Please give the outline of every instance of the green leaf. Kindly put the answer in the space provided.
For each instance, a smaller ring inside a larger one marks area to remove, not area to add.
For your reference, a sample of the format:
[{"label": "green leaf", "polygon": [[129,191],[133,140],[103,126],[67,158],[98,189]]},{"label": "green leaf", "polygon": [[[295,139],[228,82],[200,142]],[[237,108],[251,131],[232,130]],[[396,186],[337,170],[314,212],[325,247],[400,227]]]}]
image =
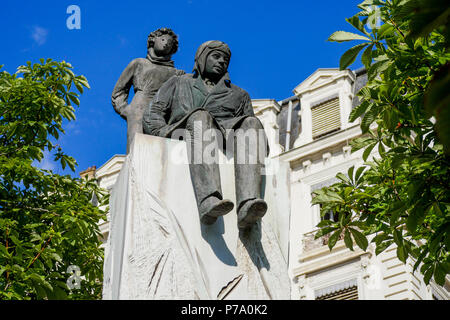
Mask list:
[{"label": "green leaf", "polygon": [[436,231],[434,235],[431,237],[431,241],[429,247],[430,253],[435,254],[436,254],[438,250],[441,246],[441,240],[444,233],[441,231]]},{"label": "green leaf", "polygon": [[344,31],[335,31],[328,39],[328,41],[340,42],[356,40],[362,40],[371,41],[370,38],[353,33]]},{"label": "green leaf", "polygon": [[333,247],[334,247],[336,243],[339,239],[340,236],[342,232],[342,231],[340,228],[334,232],[330,237],[328,241],[328,246],[330,250],[331,251]]},{"label": "green leaf", "polygon": [[350,167],[347,172],[347,175],[353,183],[354,179],[353,181],[354,177],[354,169],[355,169],[354,165]]},{"label": "green leaf", "polygon": [[425,250],[423,250],[417,258],[416,262],[415,263],[413,268],[413,272],[415,272],[425,257],[428,252]]},{"label": "green leaf", "polygon": [[373,149],[376,145],[376,143],[375,143],[373,144],[372,144],[367,147],[366,148],[363,153],[363,157],[362,155],[364,161],[368,161],[367,160]]},{"label": "green leaf", "polygon": [[367,167],[359,167],[356,172],[355,177],[355,182],[358,184],[360,180],[362,174],[366,168]]},{"label": "green leaf", "polygon": [[371,105],[372,106],[369,110],[368,108],[367,111],[363,118],[362,119],[361,124],[360,128],[361,126],[362,133],[366,133],[369,132],[370,127],[372,123],[376,120],[378,113],[376,108],[375,108]]},{"label": "green leaf", "polygon": [[47,297],[47,293],[45,289],[39,284],[38,283],[34,283],[34,288],[36,292],[37,297],[40,301],[41,300]]},{"label": "green leaf", "polygon": [[370,34],[366,31],[364,27],[364,23],[360,20],[359,16],[356,15],[350,18],[346,18],[345,20],[357,29],[362,32],[368,36],[370,36]]},{"label": "green leaf", "polygon": [[392,37],[395,30],[395,28],[391,25],[387,23],[386,23],[381,26],[380,27],[377,31],[378,38],[382,39]]},{"label": "green leaf", "polygon": [[438,263],[435,268],[434,274],[434,278],[437,284],[441,286],[443,286],[445,285],[445,281],[446,273],[441,264]]},{"label": "green leaf", "polygon": [[330,220],[325,220],[327,219],[323,220],[319,223],[317,225],[318,228],[321,228],[332,225],[333,223],[334,225],[334,222]]},{"label": "green leaf", "polygon": [[382,156],[384,155],[385,151],[385,149],[383,143],[380,141],[378,144],[378,153]]},{"label": "green leaf", "polygon": [[403,246],[403,240],[402,231],[397,229],[396,228],[393,232],[393,235],[395,243],[400,247]]},{"label": "green leaf", "polygon": [[78,106],[80,103],[79,99],[73,94],[69,94],[68,96],[71,101],[76,105]]},{"label": "green leaf", "polygon": [[398,246],[397,249],[397,256],[401,262],[406,263],[407,257],[408,259],[408,254],[405,247],[403,246]]},{"label": "green leaf", "polygon": [[367,70],[370,66],[372,61],[372,52],[374,44],[371,44],[365,49],[361,57],[361,60]]},{"label": "green leaf", "polygon": [[14,244],[18,246],[22,244],[22,243],[16,236],[12,235],[10,235],[10,238]]},{"label": "green leaf", "polygon": [[0,266],[0,277],[2,275],[5,270],[6,272],[6,267],[2,266]]},{"label": "green leaf", "polygon": [[315,239],[317,239],[337,229],[339,227],[327,227],[323,228],[319,230],[315,233]]},{"label": "green leaf", "polygon": [[430,266],[424,273],[424,280],[425,284],[427,284],[428,285],[433,274],[434,270],[433,266]]},{"label": "green leaf", "polygon": [[378,61],[371,65],[369,69],[368,70],[368,77],[369,81],[371,81],[375,79],[379,74],[387,69],[392,63],[392,61],[388,59],[384,60]]},{"label": "green leaf", "polygon": [[345,69],[354,62],[357,56],[362,49],[366,46],[367,46],[367,43],[363,44],[360,44],[353,47],[348,50],[341,56],[340,61],[340,70],[344,70]]},{"label": "green leaf", "polygon": [[353,239],[352,241],[351,235],[348,229],[346,229],[344,235],[344,242],[347,248],[348,248],[352,251],[354,251],[353,246]]},{"label": "green leaf", "polygon": [[356,152],[356,151],[369,145],[376,142],[375,141],[372,137],[368,137],[366,136],[364,137],[360,137],[353,140],[350,143],[352,147],[352,152]]},{"label": "green leaf", "polygon": [[68,297],[65,291],[62,289],[58,287],[55,287],[54,289],[54,293],[55,299],[60,300],[66,300]]},{"label": "green leaf", "polygon": [[370,107],[370,103],[368,101],[364,101],[352,109],[349,116],[349,122],[353,122],[365,112]]},{"label": "green leaf", "polygon": [[312,200],[311,204],[318,204],[328,202],[343,202],[343,200],[341,196],[337,193],[327,189],[325,191],[321,192],[320,190],[316,191],[315,192],[315,196]]},{"label": "green leaf", "polygon": [[350,185],[351,182],[349,178],[344,174],[340,172],[336,174],[336,177],[342,181],[346,183],[349,183]]},{"label": "green leaf", "polygon": [[375,251],[375,254],[378,255],[387,249],[393,242],[394,241],[387,241],[383,242],[377,243]]},{"label": "green leaf", "polygon": [[412,233],[416,231],[418,224],[422,222],[425,217],[424,213],[424,209],[419,202],[411,211],[406,220],[406,226],[408,230]]},{"label": "green leaf", "polygon": [[395,155],[392,159],[391,165],[393,169],[398,169],[405,159],[405,156],[403,155]]},{"label": "green leaf", "polygon": [[347,228],[349,229],[356,243],[361,249],[365,251],[367,249],[368,245],[368,241],[366,237],[360,232],[355,229],[351,228]]}]

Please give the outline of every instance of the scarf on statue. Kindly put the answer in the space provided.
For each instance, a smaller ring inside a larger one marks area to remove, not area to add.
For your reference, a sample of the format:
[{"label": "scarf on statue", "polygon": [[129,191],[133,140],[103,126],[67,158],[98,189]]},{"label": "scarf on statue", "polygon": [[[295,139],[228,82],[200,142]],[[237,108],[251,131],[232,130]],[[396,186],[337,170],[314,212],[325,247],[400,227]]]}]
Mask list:
[{"label": "scarf on statue", "polygon": [[148,50],[147,56],[146,58],[155,64],[160,65],[171,67],[174,67],[174,61],[170,59],[171,57],[171,55],[165,56],[156,56],[152,50]]}]

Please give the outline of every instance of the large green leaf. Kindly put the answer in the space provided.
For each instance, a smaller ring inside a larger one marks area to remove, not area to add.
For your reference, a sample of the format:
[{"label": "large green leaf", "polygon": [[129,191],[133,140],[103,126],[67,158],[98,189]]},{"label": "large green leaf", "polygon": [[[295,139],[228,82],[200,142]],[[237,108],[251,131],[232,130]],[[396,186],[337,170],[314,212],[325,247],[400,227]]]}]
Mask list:
[{"label": "large green leaf", "polygon": [[366,46],[367,46],[367,43],[363,44],[360,44],[353,47],[348,50],[341,56],[340,63],[340,70],[344,70],[345,69],[354,62],[359,52]]},{"label": "large green leaf", "polygon": [[335,31],[328,39],[328,41],[342,42],[347,41],[358,40],[362,40],[371,41],[371,39],[365,36],[359,35],[354,33],[343,31]]},{"label": "large green leaf", "polygon": [[352,251],[354,250],[353,247],[353,241],[351,237],[350,231],[347,229],[346,228],[344,235],[344,242],[347,248],[348,248]]},{"label": "large green leaf", "polygon": [[349,116],[349,122],[353,122],[359,117],[364,114],[369,107],[370,109],[370,103],[367,101],[363,101],[363,102],[352,109]]},{"label": "large green leaf", "polygon": [[367,239],[362,233],[355,229],[351,228],[349,228],[350,231],[356,243],[361,249],[365,251],[367,249],[368,245],[368,241]]},{"label": "large green leaf", "polygon": [[361,60],[364,65],[367,68],[365,69],[369,69],[370,66],[372,61],[372,52],[374,44],[370,44],[364,51],[362,55]]},{"label": "large green leaf", "polygon": [[361,21],[359,16],[354,16],[350,18],[346,18],[345,20],[361,32],[362,32],[369,37],[370,37],[370,35],[366,30],[364,26],[365,24]]},{"label": "large green leaf", "polygon": [[341,235],[342,231],[341,229],[338,229],[331,235],[328,241],[328,246],[330,250],[334,247],[336,243],[339,239],[340,235]]}]

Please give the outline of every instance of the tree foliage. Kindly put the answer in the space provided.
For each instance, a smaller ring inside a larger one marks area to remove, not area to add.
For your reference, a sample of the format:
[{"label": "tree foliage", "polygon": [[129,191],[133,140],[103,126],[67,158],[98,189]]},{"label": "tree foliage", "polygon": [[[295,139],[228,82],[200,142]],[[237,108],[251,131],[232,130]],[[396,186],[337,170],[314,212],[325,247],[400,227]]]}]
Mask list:
[{"label": "tree foliage", "polygon": [[[51,154],[63,169],[67,166],[74,170],[77,163],[73,158],[65,154],[56,142],[62,132],[64,134],[63,121],[75,120],[74,107],[79,105],[78,94],[71,90],[75,88],[82,94],[84,87],[89,87],[86,77],[74,75],[70,63],[41,59],[40,63],[24,65],[19,67],[16,74],[10,74],[4,71],[0,73],[0,299],[93,299],[101,297],[101,289],[103,254],[100,244],[100,234],[97,223],[106,216],[104,212],[92,204],[92,198],[94,194],[106,205],[107,198],[93,180],[74,178],[69,175],[58,175],[49,170],[39,169],[38,164],[43,158],[44,152]],[[72,286],[73,290],[68,287],[68,280],[71,276],[78,277],[67,270],[70,265],[77,266],[81,272],[80,290]]]},{"label": "tree foliage", "polygon": [[[330,36],[329,41],[363,41],[343,54],[340,61],[340,68],[344,69],[354,62],[360,52],[362,61],[368,73],[368,83],[359,91],[358,95],[362,103],[351,111],[350,122],[361,116],[362,136],[351,143],[353,152],[363,149],[364,166],[351,167],[346,174],[338,173],[340,182],[317,191],[312,203],[321,205],[323,214],[331,209],[339,218],[338,222],[323,220],[319,225],[318,237],[331,233],[329,244],[330,249],[343,234],[345,245],[352,250],[354,242],[365,251],[370,242],[374,244],[377,255],[393,244],[397,245],[397,257],[404,262],[411,256],[415,262],[414,270],[420,269],[426,283],[433,277],[438,284],[443,285],[450,270],[450,167],[449,66],[450,61],[448,20],[450,9],[446,2],[431,0],[393,0],[389,1],[367,0],[357,6],[362,10],[347,20],[355,29],[357,33],[338,31]],[[377,19],[381,22],[378,26],[371,22]],[[370,153],[379,153],[371,159]]]}]

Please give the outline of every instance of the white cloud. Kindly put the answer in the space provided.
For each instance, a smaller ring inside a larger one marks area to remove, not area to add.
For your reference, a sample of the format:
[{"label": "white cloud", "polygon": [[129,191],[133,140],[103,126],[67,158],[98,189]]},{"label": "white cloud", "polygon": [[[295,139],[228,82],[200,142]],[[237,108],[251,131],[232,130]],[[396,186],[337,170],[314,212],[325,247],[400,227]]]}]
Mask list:
[{"label": "white cloud", "polygon": [[128,44],[128,40],[124,37],[120,35],[117,35],[117,37],[119,41],[120,46],[123,47],[127,45]]},{"label": "white cloud", "polygon": [[34,41],[39,45],[43,45],[47,40],[48,32],[48,30],[39,26],[34,26],[32,30],[31,36]]},{"label": "white cloud", "polygon": [[52,157],[51,153],[46,150],[44,153],[43,159],[39,162],[38,161],[34,161],[33,164],[34,165],[37,167],[42,169],[54,171],[55,170],[58,168],[56,163],[52,158]]},{"label": "white cloud", "polygon": [[81,131],[78,125],[74,122],[69,122],[65,127],[65,131],[66,135],[77,135],[81,133]]}]

